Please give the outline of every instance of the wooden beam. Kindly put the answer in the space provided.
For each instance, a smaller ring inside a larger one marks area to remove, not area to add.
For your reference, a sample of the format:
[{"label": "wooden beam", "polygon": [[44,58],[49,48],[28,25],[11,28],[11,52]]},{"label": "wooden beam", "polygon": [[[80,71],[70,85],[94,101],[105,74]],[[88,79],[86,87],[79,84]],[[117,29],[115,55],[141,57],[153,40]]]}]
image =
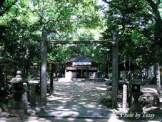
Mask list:
[{"label": "wooden beam", "polygon": [[87,41],[50,41],[51,44],[92,44],[96,43],[97,44],[105,43],[109,43],[112,41],[106,40],[101,40],[103,41],[97,40],[89,40]]}]

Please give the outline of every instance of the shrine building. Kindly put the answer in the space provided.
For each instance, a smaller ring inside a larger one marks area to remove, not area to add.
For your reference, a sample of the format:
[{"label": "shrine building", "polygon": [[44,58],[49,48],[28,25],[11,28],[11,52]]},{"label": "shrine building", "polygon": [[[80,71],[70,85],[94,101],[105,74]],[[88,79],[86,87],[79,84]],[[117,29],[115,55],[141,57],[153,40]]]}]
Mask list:
[{"label": "shrine building", "polygon": [[65,78],[71,79],[74,78],[95,78],[97,77],[98,63],[90,58],[85,56],[77,56],[79,57],[72,58],[65,62]]}]

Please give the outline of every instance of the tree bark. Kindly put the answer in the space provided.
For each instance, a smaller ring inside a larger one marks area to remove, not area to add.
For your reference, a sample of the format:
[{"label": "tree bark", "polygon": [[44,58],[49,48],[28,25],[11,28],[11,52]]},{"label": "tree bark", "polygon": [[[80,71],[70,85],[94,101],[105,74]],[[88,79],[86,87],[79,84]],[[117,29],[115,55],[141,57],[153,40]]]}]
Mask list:
[{"label": "tree bark", "polygon": [[40,78],[41,82],[41,105],[44,106],[45,106],[47,101],[46,102],[47,88],[46,74],[47,64],[47,34],[45,30],[42,30],[42,37],[41,52],[41,80]]},{"label": "tree bark", "polygon": [[117,100],[118,86],[118,41],[117,32],[114,32],[113,39],[114,43],[112,45],[112,57],[113,55],[112,60],[112,108],[117,108]]}]

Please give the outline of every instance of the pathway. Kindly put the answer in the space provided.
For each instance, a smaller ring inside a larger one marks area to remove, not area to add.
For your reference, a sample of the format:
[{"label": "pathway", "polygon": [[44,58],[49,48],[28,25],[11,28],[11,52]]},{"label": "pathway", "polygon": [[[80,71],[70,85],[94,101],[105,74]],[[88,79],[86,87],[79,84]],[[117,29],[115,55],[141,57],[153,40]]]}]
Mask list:
[{"label": "pathway", "polygon": [[[36,113],[31,108],[30,113],[32,116],[25,117],[27,118],[10,117],[10,118],[6,117],[2,117],[0,118],[0,122],[131,122],[161,122],[161,117],[159,118],[155,118],[152,120],[145,120],[147,119],[141,120],[130,120],[126,118],[120,118],[120,119],[115,115],[115,111],[112,109],[108,109],[105,107],[99,104],[99,100],[100,96],[106,93],[106,87],[104,83],[105,82],[91,82],[86,81],[82,82],[55,82],[54,85],[54,95],[50,96],[47,97],[48,103],[47,101],[47,106],[41,109],[39,107],[35,107]],[[32,114],[33,111],[33,116]]]},{"label": "pathway", "polygon": [[38,113],[39,116],[44,116],[63,117],[79,117],[77,118],[84,117],[95,117],[99,118],[100,117],[104,117],[106,118],[113,114],[114,114],[113,110],[108,109],[99,104],[99,101],[100,95],[104,94],[107,92],[106,89],[104,82],[89,82],[85,81],[83,82],[55,82],[54,87],[55,85],[54,90],[55,88],[54,96],[50,96],[47,98],[48,100],[47,106]]}]

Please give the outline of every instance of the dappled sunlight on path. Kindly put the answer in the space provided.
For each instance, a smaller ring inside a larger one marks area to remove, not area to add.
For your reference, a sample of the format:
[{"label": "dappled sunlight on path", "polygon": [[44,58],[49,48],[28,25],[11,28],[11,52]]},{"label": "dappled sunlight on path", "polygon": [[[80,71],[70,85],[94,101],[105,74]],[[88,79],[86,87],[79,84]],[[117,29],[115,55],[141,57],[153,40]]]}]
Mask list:
[{"label": "dappled sunlight on path", "polygon": [[101,82],[55,82],[54,85],[54,94],[50,96],[47,97],[47,106],[43,107],[37,107],[33,109],[39,108],[38,109],[40,110],[36,110],[36,114],[26,117],[23,118],[19,117],[2,117],[0,118],[0,122],[133,122],[131,121],[138,122],[161,122],[161,118],[159,118],[152,120],[148,120],[144,119],[140,120],[130,120],[126,118],[119,118],[112,109],[108,109],[105,107],[99,104],[99,101],[100,95],[107,93],[105,84]]},{"label": "dappled sunlight on path", "polygon": [[105,94],[107,92],[105,84],[102,82],[90,82],[86,81],[84,82],[55,82],[54,85],[54,95],[48,96],[47,100],[48,100],[47,106],[41,111],[37,114],[40,116],[45,116],[64,117],[108,117],[112,114],[114,114],[113,110],[110,110],[103,106],[99,104],[99,99],[101,94]]}]

